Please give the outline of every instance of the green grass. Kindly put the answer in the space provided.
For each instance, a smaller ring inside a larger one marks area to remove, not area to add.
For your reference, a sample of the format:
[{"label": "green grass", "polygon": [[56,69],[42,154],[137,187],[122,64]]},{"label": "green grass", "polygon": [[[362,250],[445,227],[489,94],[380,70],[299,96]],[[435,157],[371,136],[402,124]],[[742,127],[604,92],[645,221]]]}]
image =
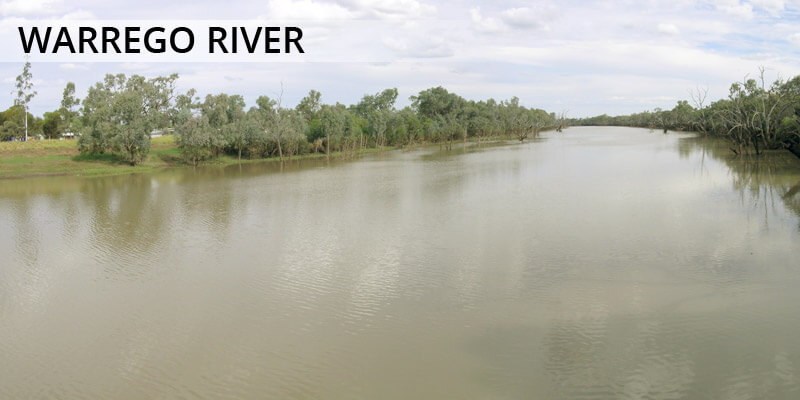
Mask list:
[{"label": "green grass", "polygon": [[[122,160],[120,156],[112,153],[92,154],[80,154],[77,148],[77,140],[46,140],[23,142],[0,142],[0,179],[66,175],[73,176],[88,176],[117,175],[141,172],[162,168],[190,166],[182,158],[179,149],[172,136],[165,136],[152,139],[150,152],[145,160],[137,166],[131,166]],[[226,166],[241,163],[268,162],[279,162],[279,157],[247,159],[239,160],[236,156],[222,155],[202,163],[203,165]],[[430,143],[419,143],[408,146],[369,148],[352,153],[332,152],[331,159],[339,159],[353,157],[369,153],[385,151],[401,148],[408,150],[420,147],[434,145]],[[292,161],[299,160],[322,159],[328,157],[321,153],[312,153],[283,158]],[[509,136],[494,136],[481,139],[483,143],[500,140],[509,140]],[[474,142],[475,138],[470,138],[467,142]],[[453,141],[454,145],[463,141]]]},{"label": "green grass", "polygon": [[[76,140],[47,140],[23,142],[0,142],[0,179],[66,175],[73,176],[95,176],[128,174],[162,168],[190,166],[182,158],[179,150],[171,135],[152,139],[150,152],[144,162],[136,166],[131,166],[118,155],[109,152],[98,154],[79,154]],[[226,166],[240,163],[271,162],[281,161],[276,157],[264,159],[239,159],[234,156],[223,155],[202,163],[203,165]],[[326,154],[315,153],[283,157],[286,160],[324,159]],[[357,152],[357,154],[393,149],[393,147],[385,147],[381,149],[367,149]],[[344,154],[340,152],[331,153],[331,158],[343,158]]]},{"label": "green grass", "polygon": [[115,175],[132,173],[172,166],[179,157],[179,151],[171,135],[152,139],[151,151],[147,158],[141,165],[131,166],[123,161],[118,155],[112,153],[92,154],[79,154],[76,140],[46,140],[22,142],[0,142],[0,179],[63,175],[84,176]]}]

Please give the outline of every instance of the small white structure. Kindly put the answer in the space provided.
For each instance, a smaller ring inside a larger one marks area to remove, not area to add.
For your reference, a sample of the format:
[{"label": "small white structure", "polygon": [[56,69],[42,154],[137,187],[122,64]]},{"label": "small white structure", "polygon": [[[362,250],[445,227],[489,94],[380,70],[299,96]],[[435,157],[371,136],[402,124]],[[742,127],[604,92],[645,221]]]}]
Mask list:
[{"label": "small white structure", "polygon": [[169,135],[174,133],[174,128],[167,128],[163,130],[161,129],[156,129],[152,130],[150,135],[152,139],[153,138],[161,137],[165,135]]}]

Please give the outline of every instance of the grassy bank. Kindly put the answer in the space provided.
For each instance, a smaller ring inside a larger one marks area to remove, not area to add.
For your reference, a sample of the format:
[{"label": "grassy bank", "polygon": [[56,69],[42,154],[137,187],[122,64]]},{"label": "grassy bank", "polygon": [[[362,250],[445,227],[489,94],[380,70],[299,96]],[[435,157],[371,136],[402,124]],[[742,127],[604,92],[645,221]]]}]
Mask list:
[{"label": "grassy bank", "polygon": [[[172,136],[152,138],[151,150],[144,162],[136,166],[131,166],[116,155],[110,153],[82,155],[78,152],[76,140],[46,140],[22,142],[0,142],[0,179],[8,179],[47,176],[100,176],[128,174],[162,168],[187,167]],[[239,159],[227,155],[223,155],[202,164],[224,166],[240,163],[263,162],[276,162],[280,161],[277,157],[265,159]],[[369,148],[346,154],[335,152],[331,154],[331,158],[347,158],[368,153],[395,149],[395,147],[384,147],[379,149]],[[313,159],[325,158],[326,154],[314,153],[284,158],[288,160]],[[508,136],[493,136],[480,139],[481,143],[511,140]],[[437,144],[425,143],[419,143],[412,145],[400,146],[404,151]],[[476,138],[470,138],[466,142],[476,142]],[[455,140],[454,144],[463,143]]]},{"label": "grassy bank", "polygon": [[150,153],[142,165],[131,166],[112,154],[90,155],[81,155],[77,148],[77,140],[46,140],[22,142],[0,142],[0,178],[15,178],[62,175],[85,176],[123,174],[173,166],[179,161],[179,152],[171,136],[153,138]]},{"label": "grassy bank", "polygon": [[[99,176],[129,174],[162,168],[184,167],[188,166],[182,159],[172,136],[152,138],[151,150],[144,162],[136,166],[131,166],[116,155],[110,153],[81,155],[77,148],[77,140],[47,140],[23,142],[0,142],[0,179],[8,179],[47,176]],[[205,165],[225,166],[238,163],[242,163],[279,161],[278,157],[266,159],[245,159],[239,160],[235,157],[224,155],[202,163]],[[284,158],[288,160],[326,158],[325,154],[314,153]],[[390,149],[386,147],[382,149],[366,149],[357,153],[359,154]],[[332,157],[339,158],[345,156],[340,153],[332,153]]]}]

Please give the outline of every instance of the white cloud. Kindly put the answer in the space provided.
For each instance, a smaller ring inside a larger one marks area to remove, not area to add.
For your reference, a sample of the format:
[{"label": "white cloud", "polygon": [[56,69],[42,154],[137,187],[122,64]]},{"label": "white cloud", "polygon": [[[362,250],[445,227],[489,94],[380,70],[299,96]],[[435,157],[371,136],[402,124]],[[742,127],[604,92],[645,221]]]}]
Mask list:
[{"label": "white cloud", "polygon": [[61,69],[70,70],[89,70],[89,67],[85,64],[65,63],[63,63],[58,65]]},{"label": "white cloud", "polygon": [[526,7],[508,9],[502,12],[501,17],[504,22],[511,27],[525,29],[535,29],[548,30],[549,26],[544,22],[548,17],[547,13],[542,10],[537,10],[527,7]]},{"label": "white cloud", "polygon": [[676,35],[680,32],[678,28],[673,24],[664,23],[660,23],[657,27],[657,30],[661,33],[669,35]]},{"label": "white cloud", "polygon": [[0,3],[0,14],[7,16],[24,16],[47,15],[51,15],[60,7],[61,1],[59,0],[11,0]]},{"label": "white cloud", "polygon": [[772,16],[775,17],[779,15],[785,8],[785,0],[753,0],[752,3],[756,6],[762,9]]},{"label": "white cloud", "polygon": [[739,0],[715,0],[714,2],[717,9],[725,12],[731,15],[744,19],[752,19],[754,15],[753,8],[752,4],[740,2]]},{"label": "white cloud", "polygon": [[494,33],[502,31],[506,29],[503,23],[498,20],[499,19],[488,17],[483,17],[483,16],[479,7],[474,8],[470,9],[470,14],[473,25],[476,30],[483,33]]},{"label": "white cloud", "polygon": [[398,19],[420,18],[433,16],[437,13],[435,7],[416,0],[341,0],[325,1],[303,0],[271,0],[268,4],[268,13],[262,18],[273,19],[330,20],[363,19]]},{"label": "white cloud", "polygon": [[414,38],[402,37],[387,37],[382,41],[386,46],[395,51],[403,57],[422,58],[427,58],[450,57],[455,53],[445,40],[441,37],[424,38],[420,37]]},{"label": "white cloud", "polygon": [[430,17],[435,15],[437,11],[436,7],[421,2],[416,0],[339,0],[341,4],[358,13],[365,13],[368,17],[377,18],[415,18]]},{"label": "white cloud", "polygon": [[66,20],[89,20],[96,19],[96,16],[92,12],[83,10],[77,10],[66,14],[61,17],[61,19]]},{"label": "white cloud", "polygon": [[[311,88],[321,90],[328,101],[356,102],[365,93],[373,93],[387,87],[399,87],[402,98],[438,84],[472,99],[520,97],[523,102],[553,111],[569,108],[574,115],[625,113],[670,106],[697,85],[708,86],[716,98],[726,96],[729,85],[763,64],[785,78],[800,74],[800,30],[792,14],[800,5],[796,0],[658,0],[615,2],[522,0],[465,3],[461,0],[268,0],[264,3],[233,3],[222,8],[206,2],[192,4],[190,18],[217,18],[217,14],[255,16],[268,20],[299,19],[304,32],[305,60],[333,62],[270,63],[144,64],[137,58],[128,59],[135,64],[107,63],[35,63],[35,76],[58,76],[85,88],[102,78],[105,73],[134,72],[150,76],[173,72],[181,73],[181,87],[195,87],[202,93],[242,93],[250,102],[260,94],[272,94],[285,80],[287,104],[303,97]],[[0,3],[0,13],[18,12],[17,17],[48,16],[55,18],[123,18],[130,13],[139,18],[160,18],[154,10],[149,16],[146,5],[112,5],[94,0],[31,0],[11,0]],[[40,87],[34,106],[50,110],[45,87]],[[3,78],[17,76],[21,63],[0,67]],[[13,30],[16,17],[7,15],[0,28]],[[174,0],[169,9],[187,7],[187,0]],[[18,52],[16,36],[3,49]],[[6,82],[0,89],[9,92],[14,84]],[[531,40],[531,32],[548,31]],[[62,85],[50,97],[59,98]]]},{"label": "white cloud", "polygon": [[310,19],[314,20],[345,19],[351,19],[356,16],[345,8],[337,4],[326,2],[320,2],[309,0],[271,0],[268,4],[268,13],[260,18],[267,19]]}]

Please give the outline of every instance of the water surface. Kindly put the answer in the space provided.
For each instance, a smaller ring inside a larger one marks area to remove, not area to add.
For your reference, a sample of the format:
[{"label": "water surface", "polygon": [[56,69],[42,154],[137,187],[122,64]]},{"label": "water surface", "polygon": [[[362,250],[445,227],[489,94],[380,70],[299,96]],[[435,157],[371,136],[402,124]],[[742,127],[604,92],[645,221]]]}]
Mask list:
[{"label": "water surface", "polygon": [[374,154],[349,162],[262,163],[222,168],[183,169],[108,178],[48,178],[0,181],[0,398],[419,399],[468,398],[496,399],[623,398],[795,399],[800,396],[800,160],[785,152],[758,158],[735,158],[723,144],[683,134],[663,134],[628,128],[572,128],[532,142],[460,147],[448,152],[432,148]]}]

